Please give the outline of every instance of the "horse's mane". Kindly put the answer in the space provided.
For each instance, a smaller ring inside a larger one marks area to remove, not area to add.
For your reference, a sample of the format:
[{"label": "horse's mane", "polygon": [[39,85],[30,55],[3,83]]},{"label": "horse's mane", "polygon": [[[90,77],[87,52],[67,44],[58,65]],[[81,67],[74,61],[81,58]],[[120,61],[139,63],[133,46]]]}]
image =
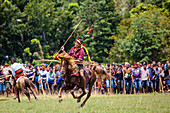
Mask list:
[{"label": "horse's mane", "polygon": [[[73,59],[69,59],[71,60],[65,60],[68,66],[68,67],[66,70],[65,68],[65,72],[68,73],[72,72],[72,74],[78,74],[79,70],[79,68],[77,64],[75,63]],[[72,57],[67,54],[62,53],[58,55],[61,56],[63,56]]]},{"label": "horse's mane", "polygon": [[79,70],[79,68],[77,64],[72,60],[69,60],[68,62],[69,64],[68,69],[71,70],[72,70],[73,74],[78,74]]}]

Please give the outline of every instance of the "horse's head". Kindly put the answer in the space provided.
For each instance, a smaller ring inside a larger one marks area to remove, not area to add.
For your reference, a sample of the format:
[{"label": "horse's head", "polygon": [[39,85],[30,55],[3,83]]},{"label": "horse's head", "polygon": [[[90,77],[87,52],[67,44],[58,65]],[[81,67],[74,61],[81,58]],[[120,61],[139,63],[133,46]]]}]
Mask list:
[{"label": "horse's head", "polygon": [[78,72],[78,68],[77,64],[74,63],[74,59],[72,57],[68,56],[67,57],[59,56],[60,60],[61,60],[60,67],[60,71],[62,74],[65,70],[65,74],[66,72],[67,74],[71,72],[76,73]]}]

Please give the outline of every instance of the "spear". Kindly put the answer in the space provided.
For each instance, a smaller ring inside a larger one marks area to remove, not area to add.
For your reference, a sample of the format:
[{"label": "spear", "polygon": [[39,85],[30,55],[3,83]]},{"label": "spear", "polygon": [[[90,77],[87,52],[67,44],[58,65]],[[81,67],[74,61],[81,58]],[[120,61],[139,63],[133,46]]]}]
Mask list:
[{"label": "spear", "polygon": [[[82,20],[80,20],[80,21],[75,27],[75,28],[71,34],[66,41],[62,46],[63,48],[65,45],[71,37],[80,24]],[[59,53],[62,49],[61,47],[60,49],[56,54],[55,52],[54,56],[58,54],[59,54]],[[51,64],[52,62],[52,60],[48,66],[48,68]]]}]

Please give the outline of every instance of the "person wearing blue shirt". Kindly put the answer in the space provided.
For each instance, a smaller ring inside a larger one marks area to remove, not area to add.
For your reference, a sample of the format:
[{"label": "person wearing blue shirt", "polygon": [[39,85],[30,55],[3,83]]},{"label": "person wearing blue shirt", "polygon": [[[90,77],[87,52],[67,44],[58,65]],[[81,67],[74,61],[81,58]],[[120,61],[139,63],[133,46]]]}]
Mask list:
[{"label": "person wearing blue shirt", "polygon": [[47,78],[49,86],[51,94],[52,94],[52,91],[54,88],[53,89],[54,85],[53,85],[56,80],[54,79],[56,79],[56,75],[54,71],[53,73],[53,70],[50,66],[49,71],[47,75],[48,79]]},{"label": "person wearing blue shirt", "polygon": [[55,69],[56,78],[54,82],[54,87],[56,84],[56,89],[59,90],[61,86],[62,88],[64,85],[64,79],[63,79],[59,70],[59,67],[56,68],[58,69]]},{"label": "person wearing blue shirt", "polygon": [[159,92],[159,75],[161,71],[158,67],[158,65],[156,65],[155,72],[155,81],[156,91]]}]

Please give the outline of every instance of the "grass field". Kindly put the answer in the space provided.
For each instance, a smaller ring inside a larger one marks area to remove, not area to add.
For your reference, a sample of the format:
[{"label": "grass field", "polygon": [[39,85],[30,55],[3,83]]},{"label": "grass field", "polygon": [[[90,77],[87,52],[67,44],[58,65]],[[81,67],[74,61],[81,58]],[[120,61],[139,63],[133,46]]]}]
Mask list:
[{"label": "grass field", "polygon": [[[155,93],[151,94],[147,94],[129,95],[105,95],[93,96],[88,100],[86,104],[83,108],[79,108],[78,106],[79,106],[81,102],[77,104],[75,98],[74,100],[71,96],[63,97],[64,101],[61,103],[58,102],[58,100],[57,96],[38,96],[39,100],[37,101],[36,102],[32,96],[32,103],[29,103],[28,99],[24,96],[25,97],[21,97],[21,103],[18,103],[17,100],[13,100],[11,96],[7,101],[0,101],[0,112],[7,113],[34,113],[34,112],[39,113],[110,113],[117,112],[134,113],[138,112],[145,113],[147,112],[152,113],[150,112],[157,113],[170,113],[170,94],[162,94]],[[5,98],[1,96],[0,96],[0,98]]]}]

